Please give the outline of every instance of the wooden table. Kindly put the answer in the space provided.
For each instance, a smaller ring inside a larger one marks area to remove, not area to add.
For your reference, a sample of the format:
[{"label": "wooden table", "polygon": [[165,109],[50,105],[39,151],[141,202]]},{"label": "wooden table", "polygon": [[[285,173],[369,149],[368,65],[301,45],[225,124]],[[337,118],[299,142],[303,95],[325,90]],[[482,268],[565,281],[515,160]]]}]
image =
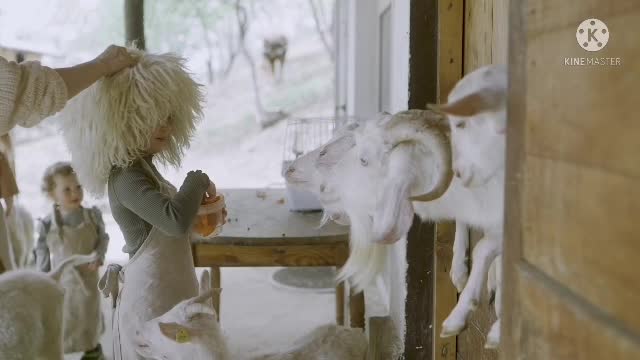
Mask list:
[{"label": "wooden table", "polygon": [[[210,267],[212,277],[212,287],[221,287],[220,267],[262,267],[279,266],[286,267],[309,266],[331,266],[342,267],[349,256],[348,228],[331,222],[318,229],[322,213],[301,213],[288,211],[284,189],[227,189],[219,191],[225,196],[228,218],[222,232],[218,237],[208,240],[194,240],[192,247],[195,265],[199,267]],[[348,313],[351,327],[364,328],[364,294],[348,295],[348,285],[344,283],[336,284],[336,322],[341,325],[346,325],[348,320],[344,314]],[[214,299],[214,308],[220,315],[220,298],[218,294]]]}]

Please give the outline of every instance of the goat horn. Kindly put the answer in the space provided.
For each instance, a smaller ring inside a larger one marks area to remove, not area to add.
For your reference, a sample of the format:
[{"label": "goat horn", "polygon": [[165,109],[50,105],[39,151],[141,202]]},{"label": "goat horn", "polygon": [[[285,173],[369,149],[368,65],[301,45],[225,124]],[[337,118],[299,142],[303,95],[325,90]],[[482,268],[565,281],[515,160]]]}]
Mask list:
[{"label": "goat horn", "polygon": [[440,198],[447,190],[453,178],[452,163],[452,157],[451,146],[449,138],[449,125],[444,117],[430,110],[422,110],[420,113],[422,119],[426,122],[428,126],[436,130],[435,134],[439,136],[441,141],[439,146],[442,146],[442,151],[434,152],[437,154],[442,154],[442,158],[439,160],[443,163],[444,168],[435,185],[430,192],[419,195],[410,197],[410,200],[417,201],[431,201]]}]

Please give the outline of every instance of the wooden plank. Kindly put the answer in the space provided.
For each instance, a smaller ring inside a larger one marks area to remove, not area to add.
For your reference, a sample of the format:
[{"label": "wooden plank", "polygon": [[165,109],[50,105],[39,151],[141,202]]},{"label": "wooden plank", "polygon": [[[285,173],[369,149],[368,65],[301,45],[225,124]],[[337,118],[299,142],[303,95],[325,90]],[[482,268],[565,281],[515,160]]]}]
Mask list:
[{"label": "wooden plank", "polygon": [[359,292],[361,293],[350,294],[349,302],[350,322],[350,326],[353,328],[365,328],[365,297],[364,292]]},{"label": "wooden plank", "polygon": [[492,63],[493,18],[493,0],[473,0],[465,2],[465,21],[464,58],[464,72],[468,73],[483,65]]},{"label": "wooden plank", "polygon": [[640,283],[637,279],[637,264],[630,259],[631,254],[640,254],[640,222],[629,219],[630,214],[640,214],[640,179],[633,179],[593,168],[530,156],[525,159],[527,165],[523,179],[523,196],[528,200],[523,209],[523,218],[528,219],[522,226],[523,237],[528,240],[522,246],[524,258],[573,291],[582,295],[588,301],[614,316],[640,334],[640,312],[628,310],[640,305]]},{"label": "wooden plank", "polygon": [[506,151],[505,188],[505,213],[504,224],[505,228],[503,248],[503,305],[500,360],[511,360],[519,358],[518,339],[513,335],[519,321],[518,298],[515,291],[518,287],[517,267],[521,260],[521,226],[523,222],[521,210],[522,202],[521,182],[524,165],[525,132],[527,81],[526,71],[527,45],[523,8],[526,4],[527,0],[511,0],[509,10],[509,44],[508,48],[509,76],[509,89],[508,108],[509,122],[507,128]]},{"label": "wooden plank", "polygon": [[398,358],[398,349],[396,348],[399,341],[397,332],[392,320],[388,315],[384,317],[373,317],[369,318],[369,343],[366,360],[390,360]]},{"label": "wooden plank", "polygon": [[230,267],[253,266],[257,267],[264,266],[339,266],[344,264],[345,258],[339,253],[348,251],[347,244],[299,245],[285,246],[253,246],[221,245],[200,243],[193,245],[194,260],[196,266],[206,267],[211,266]]},{"label": "wooden plank", "polygon": [[[404,359],[429,359],[433,358],[434,315],[433,311],[434,307],[433,294],[434,276],[433,261],[434,255],[433,250],[435,231],[435,225],[431,223],[421,223],[420,219],[416,216],[407,238],[407,261],[408,265],[406,282],[407,292],[405,307],[406,329],[404,344]],[[427,249],[425,244],[431,245]]]},{"label": "wooden plank", "polygon": [[344,326],[346,325],[345,316],[345,301],[346,295],[345,288],[345,284],[346,283],[342,282],[337,285],[335,294],[336,298],[336,324]]},{"label": "wooden plank", "polygon": [[[575,34],[578,24],[587,19],[595,17],[608,23],[610,19],[625,14],[634,12],[640,7],[640,3],[636,0],[578,0],[568,1],[546,0],[531,0],[527,1],[518,1],[521,10],[527,17],[527,31],[531,40],[540,34],[563,29],[570,29],[574,35],[572,39],[575,41]],[[568,49],[572,47],[568,41],[565,46]],[[620,31],[617,35],[624,36]],[[633,31],[627,35],[633,36]]]},{"label": "wooden plank", "polygon": [[492,41],[492,64],[507,64],[508,60],[508,45],[509,23],[509,0],[493,0],[492,15],[493,20]]},{"label": "wooden plank", "polygon": [[445,103],[449,93],[458,80],[462,77],[463,71],[463,50],[462,46],[463,42],[464,0],[438,0],[438,86],[437,103]]},{"label": "wooden plank", "polygon": [[628,360],[640,359],[640,342],[624,333],[616,330],[608,319],[598,316],[598,310],[591,307],[569,293],[565,292],[563,288],[554,286],[551,279],[538,276],[536,269],[524,266],[517,270],[519,307],[518,320],[512,334],[514,341],[519,344],[521,357],[528,359],[581,360],[601,360],[605,359]]},{"label": "wooden plank", "polygon": [[457,291],[450,278],[449,272],[453,253],[452,247],[455,231],[455,223],[450,222],[444,223],[436,223],[435,277],[435,331],[434,358],[444,360],[456,360],[456,337],[441,338],[439,335],[442,329],[442,323],[450,313],[457,303]]},{"label": "wooden plank", "polygon": [[322,216],[321,212],[313,212],[303,213],[290,211],[287,202],[285,189],[268,188],[270,189],[221,189],[217,191],[225,196],[225,202],[228,215],[228,220],[217,237],[207,240],[192,240],[196,242],[233,245],[312,245],[318,243],[337,243],[348,242],[349,227],[330,222],[319,228]]},{"label": "wooden plank", "polygon": [[[221,283],[221,271],[220,267],[210,267],[211,283],[211,288],[214,289],[222,288]],[[220,310],[221,306],[221,292],[214,292],[212,298],[214,310],[215,310],[218,317],[219,322],[221,318],[221,314]]]},{"label": "wooden plank", "polygon": [[[544,157],[574,162],[615,172],[640,179],[640,167],[638,161],[640,146],[637,135],[640,130],[640,124],[637,120],[637,97],[619,95],[636,92],[640,79],[640,49],[638,45],[637,32],[631,31],[625,24],[640,24],[640,2],[635,1],[638,5],[633,10],[618,16],[605,19],[611,35],[610,40],[604,49],[594,54],[585,51],[579,47],[575,39],[576,25],[536,36],[529,43],[527,70],[529,78],[529,96],[537,100],[527,103],[527,153]],[[584,56],[602,58],[620,58],[621,66],[566,66],[563,58]],[[547,119],[553,113],[553,119]]]},{"label": "wooden plank", "polygon": [[[434,298],[433,294],[434,280],[434,257],[435,229],[432,224],[422,224],[416,215],[407,237],[406,257],[407,261],[406,280],[406,295],[404,311],[405,321],[404,348],[403,359],[429,359],[433,357],[434,332],[433,320],[434,314]],[[425,108],[426,103],[435,103],[438,98],[438,1],[410,0],[409,37],[409,76],[408,91],[409,97],[407,107],[411,109],[420,109]]]},{"label": "wooden plank", "polygon": [[[434,290],[434,323],[435,330],[433,359],[456,360],[456,337],[441,338],[439,335],[441,331],[442,323],[454,307],[457,301],[457,291],[450,279],[449,272],[452,256],[452,249],[455,231],[455,223],[436,223],[436,242],[434,256],[435,281]],[[438,0],[438,103],[446,102],[447,96],[458,80],[462,77],[463,67],[463,45],[464,0]]]}]

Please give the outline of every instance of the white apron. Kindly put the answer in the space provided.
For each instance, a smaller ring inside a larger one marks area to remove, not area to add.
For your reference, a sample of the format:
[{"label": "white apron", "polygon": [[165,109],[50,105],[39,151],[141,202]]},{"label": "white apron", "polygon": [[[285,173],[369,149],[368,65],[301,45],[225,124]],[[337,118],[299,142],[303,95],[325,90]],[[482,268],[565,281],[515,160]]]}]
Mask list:
[{"label": "white apron", "polygon": [[[104,331],[104,324],[100,307],[100,299],[97,286],[98,280],[98,271],[92,271],[82,267],[66,268],[63,273],[60,281],[65,290],[64,303],[64,333],[63,337],[64,353],[84,352],[95,348],[99,342],[100,337]],[[56,220],[55,209],[52,215],[51,226],[46,239],[51,255],[51,267],[55,268],[61,261],[74,254],[90,254],[95,250],[98,240],[98,230],[94,220],[92,219],[88,209],[82,209],[84,221],[75,227],[64,225],[60,226]]]},{"label": "white apron", "polygon": [[[179,302],[198,295],[198,282],[196,277],[189,236],[176,237],[167,235],[154,226],[141,246],[125,266],[120,269],[118,278],[121,285],[119,291],[114,291],[113,273],[120,267],[111,265],[100,282],[100,288],[105,296],[118,294],[114,301],[115,307],[113,317],[113,354],[115,360],[124,360],[145,359],[137,354],[134,340],[135,332],[144,322],[164,314]],[[161,192],[169,196],[175,195],[176,189],[170,184],[159,180],[145,161],[142,161],[143,166],[158,184]]]}]

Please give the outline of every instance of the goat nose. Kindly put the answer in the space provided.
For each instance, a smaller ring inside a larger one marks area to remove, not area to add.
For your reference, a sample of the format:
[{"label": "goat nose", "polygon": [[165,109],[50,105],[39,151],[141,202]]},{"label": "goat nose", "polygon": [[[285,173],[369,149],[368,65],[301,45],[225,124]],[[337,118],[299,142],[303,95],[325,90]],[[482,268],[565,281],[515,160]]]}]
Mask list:
[{"label": "goat nose", "polygon": [[289,167],[286,172],[288,174],[293,174],[291,173],[295,172],[295,168],[293,167]]}]

